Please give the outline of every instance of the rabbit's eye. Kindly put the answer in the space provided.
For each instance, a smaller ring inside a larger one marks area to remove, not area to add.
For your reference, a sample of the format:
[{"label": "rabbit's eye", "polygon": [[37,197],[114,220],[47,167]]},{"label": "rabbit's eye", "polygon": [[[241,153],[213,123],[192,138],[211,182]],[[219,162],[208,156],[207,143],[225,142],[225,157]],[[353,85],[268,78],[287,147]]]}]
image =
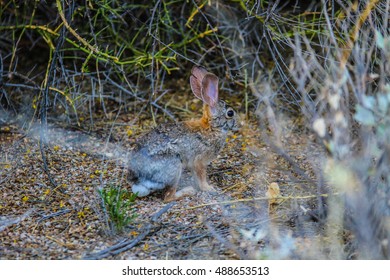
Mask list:
[{"label": "rabbit's eye", "polygon": [[228,118],[232,118],[233,117],[235,113],[233,109],[229,109],[226,111],[226,115]]}]

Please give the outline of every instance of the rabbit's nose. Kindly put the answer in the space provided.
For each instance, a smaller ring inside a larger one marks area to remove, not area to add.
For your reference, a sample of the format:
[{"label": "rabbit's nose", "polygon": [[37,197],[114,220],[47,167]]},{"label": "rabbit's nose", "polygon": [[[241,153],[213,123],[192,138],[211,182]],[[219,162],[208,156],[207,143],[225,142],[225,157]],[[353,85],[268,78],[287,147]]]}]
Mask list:
[{"label": "rabbit's nose", "polygon": [[231,130],[235,132],[240,130],[243,124],[243,122],[238,120],[234,122],[231,128]]}]

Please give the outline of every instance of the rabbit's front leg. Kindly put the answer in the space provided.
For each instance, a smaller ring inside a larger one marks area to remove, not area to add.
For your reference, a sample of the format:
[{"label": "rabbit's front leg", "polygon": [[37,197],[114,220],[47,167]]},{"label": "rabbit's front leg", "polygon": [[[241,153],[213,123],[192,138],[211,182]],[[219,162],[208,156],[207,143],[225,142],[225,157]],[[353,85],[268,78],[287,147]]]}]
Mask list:
[{"label": "rabbit's front leg", "polygon": [[197,182],[198,186],[202,191],[211,192],[215,192],[215,188],[208,183],[207,180],[207,175],[206,171],[207,167],[207,163],[203,160],[200,158],[196,158],[198,159],[195,159],[192,172],[194,177]]},{"label": "rabbit's front leg", "polygon": [[171,186],[166,189],[164,197],[164,201],[167,202],[173,201],[177,199],[176,194],[176,189],[178,188],[174,187]]},{"label": "rabbit's front leg", "polygon": [[186,196],[191,196],[195,194],[196,192],[194,188],[192,187],[187,187],[182,189],[178,191],[175,190],[178,188],[174,187],[168,187],[165,193],[164,198],[164,202],[169,202],[173,201],[178,200]]}]

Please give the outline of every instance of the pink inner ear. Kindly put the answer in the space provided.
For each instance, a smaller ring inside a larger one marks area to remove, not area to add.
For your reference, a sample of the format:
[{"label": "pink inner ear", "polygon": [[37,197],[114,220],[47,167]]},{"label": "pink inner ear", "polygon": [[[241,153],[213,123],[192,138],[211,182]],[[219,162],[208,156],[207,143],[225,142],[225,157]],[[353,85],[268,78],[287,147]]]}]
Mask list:
[{"label": "pink inner ear", "polygon": [[190,83],[191,89],[194,95],[198,98],[202,100],[201,90],[201,86],[199,82],[196,77],[192,76],[190,78]]},{"label": "pink inner ear", "polygon": [[201,67],[194,66],[191,71],[190,84],[192,90],[194,95],[198,98],[202,100],[203,100],[202,91],[202,81],[207,73],[208,73],[207,70]]},{"label": "pink inner ear", "polygon": [[207,73],[204,77],[202,81],[202,85],[201,90],[202,88],[201,94],[202,92],[203,101],[211,107],[215,107],[218,101],[218,81],[219,81],[218,77],[213,74],[209,73]]},{"label": "pink inner ear", "polygon": [[194,66],[191,71],[191,74],[197,78],[198,78],[199,81],[202,81],[205,75],[208,73],[206,69],[202,67]]}]

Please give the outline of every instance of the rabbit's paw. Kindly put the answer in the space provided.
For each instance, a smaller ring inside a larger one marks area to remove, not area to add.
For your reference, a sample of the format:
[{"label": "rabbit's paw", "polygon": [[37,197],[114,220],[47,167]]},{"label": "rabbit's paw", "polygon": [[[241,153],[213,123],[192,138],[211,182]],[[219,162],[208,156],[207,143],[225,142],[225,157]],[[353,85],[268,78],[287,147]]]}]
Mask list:
[{"label": "rabbit's paw", "polygon": [[215,188],[211,185],[207,183],[203,183],[205,184],[200,185],[200,189],[203,191],[213,194],[216,194],[217,192]]},{"label": "rabbit's paw", "polygon": [[196,194],[196,190],[192,187],[186,187],[182,189],[177,192],[176,195],[177,197],[192,196]]},{"label": "rabbit's paw", "polygon": [[186,196],[191,196],[195,194],[196,192],[196,190],[192,187],[187,187],[180,190],[176,192],[176,188],[172,187],[170,188],[168,188],[165,193],[164,200],[166,202],[175,201],[173,200],[178,200]]}]

